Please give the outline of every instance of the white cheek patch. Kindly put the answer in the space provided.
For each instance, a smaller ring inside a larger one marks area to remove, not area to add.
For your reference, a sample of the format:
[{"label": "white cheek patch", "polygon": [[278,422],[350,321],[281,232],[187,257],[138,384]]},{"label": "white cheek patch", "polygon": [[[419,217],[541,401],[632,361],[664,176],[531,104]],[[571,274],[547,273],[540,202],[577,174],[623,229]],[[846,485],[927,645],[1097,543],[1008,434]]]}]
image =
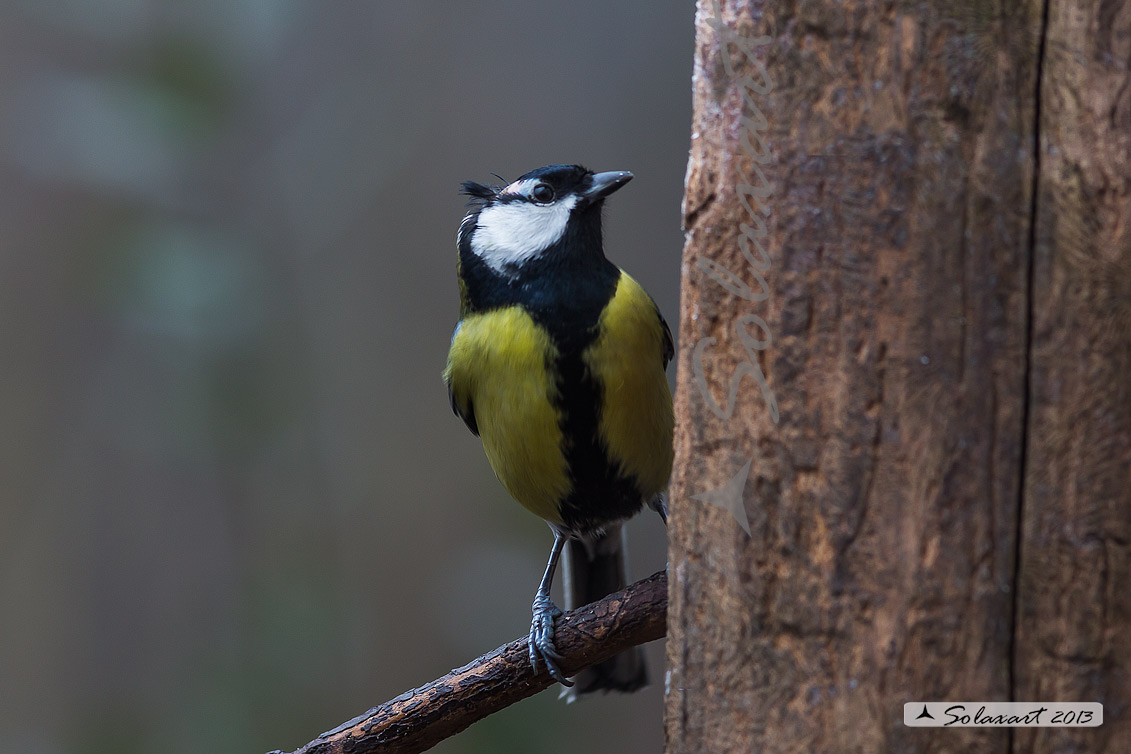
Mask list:
[{"label": "white cheek patch", "polygon": [[534,257],[558,241],[564,233],[568,224],[571,212],[577,201],[576,196],[569,196],[559,201],[543,206],[521,201],[493,205],[483,209],[478,216],[478,226],[471,239],[471,250],[496,271],[505,274],[512,274],[514,266]]}]

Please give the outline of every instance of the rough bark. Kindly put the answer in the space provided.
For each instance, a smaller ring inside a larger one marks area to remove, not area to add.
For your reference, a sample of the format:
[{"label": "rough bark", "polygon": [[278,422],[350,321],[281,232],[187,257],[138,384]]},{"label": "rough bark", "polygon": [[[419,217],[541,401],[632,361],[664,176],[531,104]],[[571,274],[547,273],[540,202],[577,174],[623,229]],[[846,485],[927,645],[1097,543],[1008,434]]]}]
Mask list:
[{"label": "rough bark", "polygon": [[[933,3],[701,0],[697,11],[692,148],[687,178],[675,474],[672,489],[667,728],[669,753],[844,751],[1127,751],[1131,620],[1128,608],[1131,411],[1128,346],[1131,317],[1129,52],[1131,10],[1119,0],[1060,2],[1047,17],[1042,1],[949,0]],[[1104,728],[1046,731],[908,729],[902,725],[902,703],[919,699],[1104,701]],[[725,486],[752,457],[744,501],[750,536],[725,508],[694,497]],[[766,226],[764,263],[755,248],[759,217]],[[721,42],[715,17],[745,45]],[[764,391],[744,363],[757,364],[769,387]],[[760,169],[772,184],[772,197],[758,192]]]},{"label": "rough bark", "polygon": [[1131,339],[1131,71],[1131,3],[1122,0],[1050,2],[1041,77],[1039,179],[1032,301],[1033,321],[1029,419],[1015,653],[1016,696],[1020,699],[1089,699],[1105,703],[1105,724],[1100,730],[1029,729],[1017,731],[1017,752],[1131,752]]}]

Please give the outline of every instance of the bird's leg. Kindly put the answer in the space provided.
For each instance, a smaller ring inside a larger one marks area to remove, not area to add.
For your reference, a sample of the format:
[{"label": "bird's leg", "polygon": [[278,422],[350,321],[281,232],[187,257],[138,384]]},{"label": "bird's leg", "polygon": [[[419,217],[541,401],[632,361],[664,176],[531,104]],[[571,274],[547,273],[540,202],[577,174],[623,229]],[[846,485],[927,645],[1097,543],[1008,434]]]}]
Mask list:
[{"label": "bird's leg", "polygon": [[663,492],[653,497],[649,504],[660,516],[666,527],[668,518],[667,505],[667,496]]},{"label": "bird's leg", "polygon": [[554,530],[555,540],[548,561],[545,572],[533,602],[531,630],[528,638],[529,654],[532,667],[536,672],[539,659],[543,662],[552,678],[565,686],[572,686],[573,682],[562,674],[555,661],[562,659],[553,642],[554,620],[563,613],[550,599],[550,588],[559,558],[567,538],[562,534]]}]

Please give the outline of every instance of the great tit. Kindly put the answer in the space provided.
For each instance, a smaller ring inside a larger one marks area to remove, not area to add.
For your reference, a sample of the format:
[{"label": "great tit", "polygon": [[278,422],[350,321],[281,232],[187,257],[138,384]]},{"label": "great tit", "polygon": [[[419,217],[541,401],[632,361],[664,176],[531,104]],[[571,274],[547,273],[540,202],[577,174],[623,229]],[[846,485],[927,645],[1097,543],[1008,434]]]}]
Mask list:
[{"label": "great tit", "polygon": [[[559,557],[563,557],[567,610],[595,601],[623,587],[627,580],[622,523],[649,504],[666,518],[664,492],[670,477],[673,455],[673,407],[665,370],[673,354],[672,334],[653,300],[633,278],[604,257],[602,238],[602,208],[605,198],[634,177],[626,171],[596,173],[577,165],[552,165],[533,170],[501,188],[465,181],[461,191],[472,199],[457,234],[460,319],[453,334],[444,376],[452,409],[481,440],[491,466],[509,495],[549,524],[555,540],[533,603],[528,655],[535,670],[543,662],[552,677],[567,687],[575,683],[561,674],[554,642],[554,619],[562,613],[550,600],[550,587]],[[580,673],[571,695],[601,690],[634,691],[648,681],[640,646]]]}]

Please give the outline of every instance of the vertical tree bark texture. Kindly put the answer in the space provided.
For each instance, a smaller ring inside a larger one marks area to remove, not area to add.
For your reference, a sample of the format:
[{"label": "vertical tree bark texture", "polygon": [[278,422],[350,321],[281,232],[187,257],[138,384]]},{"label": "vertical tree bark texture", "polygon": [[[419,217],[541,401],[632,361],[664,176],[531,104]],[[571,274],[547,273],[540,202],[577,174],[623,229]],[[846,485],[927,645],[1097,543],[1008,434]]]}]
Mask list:
[{"label": "vertical tree bark texture", "polygon": [[1034,267],[1031,391],[1016,634],[1016,693],[1019,699],[1094,699],[1105,703],[1105,726],[1099,730],[1019,729],[1019,751],[1131,752],[1131,526],[1131,71],[1131,4],[1125,0],[1074,0],[1050,3],[1041,86],[1039,179]]},{"label": "vertical tree bark texture", "polygon": [[[1131,505],[1131,136],[1131,8],[1120,0],[1054,2],[1047,18],[1042,0],[943,0],[933,3],[700,0],[696,17],[693,139],[687,179],[675,474],[672,485],[667,727],[669,752],[1127,752],[1131,697]],[[903,702],[927,700],[1104,701],[1105,727],[1073,730],[923,729],[902,726]],[[750,536],[725,507],[733,480],[753,458],[743,500]]]},{"label": "vertical tree bark texture", "polygon": [[[708,0],[698,15],[694,140],[688,179],[677,468],[673,492],[669,731],[671,752],[930,751],[1005,751],[1008,731],[905,729],[901,704],[918,699],[1008,699],[1011,611],[1025,382],[1027,260],[1034,118],[1036,16],[1023,8],[1004,18],[978,0],[937,8],[876,2],[730,2],[724,5],[723,20],[745,38],[773,35],[762,55],[774,89],[754,102],[768,114],[773,230],[768,237],[770,298],[752,304],[729,294],[696,266],[703,256],[751,281],[737,238],[746,213],[734,190],[755,167],[740,145],[744,73],[758,80],[757,69],[731,45],[737,71],[727,75]],[[773,339],[760,358],[781,411],[775,426],[754,383],[744,381],[732,419],[719,419],[694,388],[692,346],[701,335],[719,339],[705,370],[710,392],[722,396],[743,350],[730,334],[738,312],[763,315]],[[749,539],[725,512],[689,498],[726,482],[751,454],[755,457],[745,498],[753,532]]]}]

